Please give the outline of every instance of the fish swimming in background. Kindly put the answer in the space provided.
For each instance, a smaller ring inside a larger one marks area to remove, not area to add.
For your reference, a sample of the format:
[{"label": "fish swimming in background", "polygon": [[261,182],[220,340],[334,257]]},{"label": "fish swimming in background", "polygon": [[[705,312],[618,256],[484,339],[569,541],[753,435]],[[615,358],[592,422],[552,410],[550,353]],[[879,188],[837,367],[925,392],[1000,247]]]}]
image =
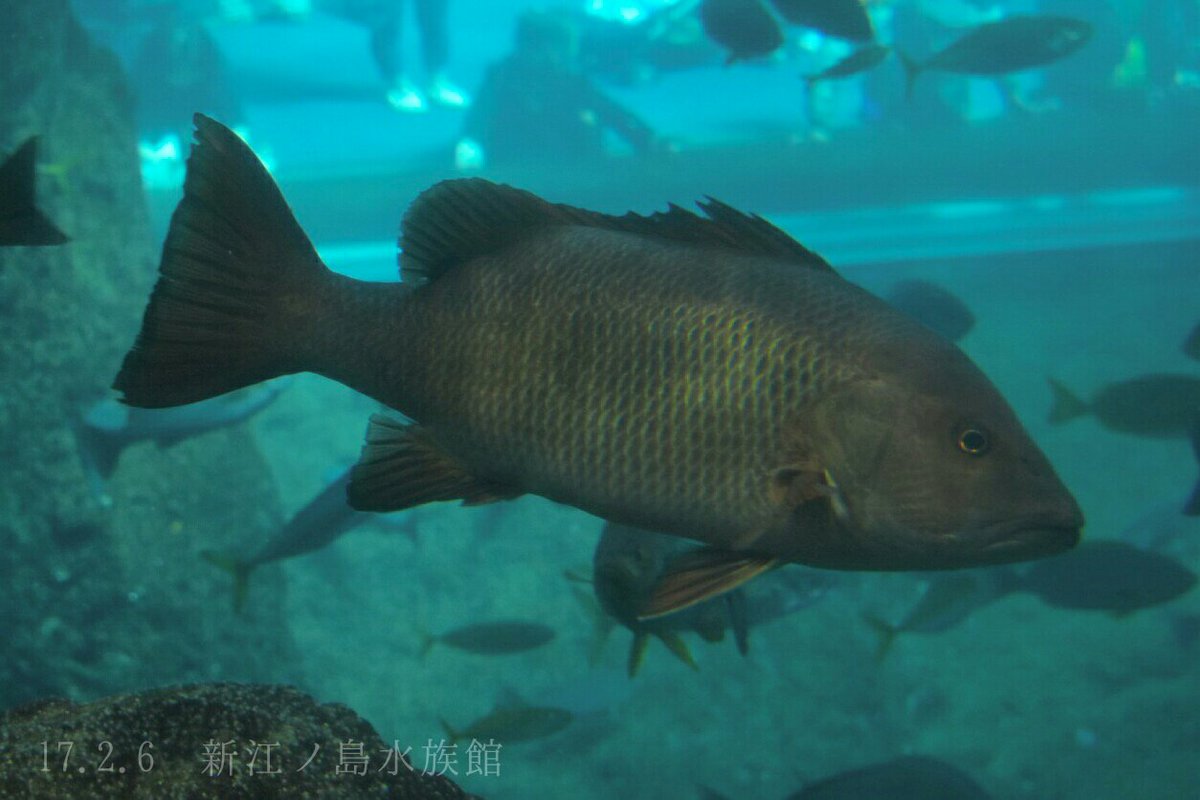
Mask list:
[{"label": "fish swimming in background", "polygon": [[493,502],[532,492],[626,525],[705,542],[661,579],[647,613],[666,614],[729,590],[786,561],[840,569],[898,570],[945,569],[1038,558],[1074,547],[1083,522],[1081,510],[997,390],[968,358],[948,341],[836,274],[827,263],[764,220],[709,199],[701,216],[677,207],[648,216],[611,216],[548,202],[526,192],[476,179],[445,181],[422,193],[403,218],[400,284],[366,283],[335,274],[323,265],[268,173],[240,138],[210,118],[196,114],[197,138],[141,331],[114,382],[126,403],[144,408],[193,402],[282,374],[311,370],[343,383],[406,415],[410,424],[375,415],[347,494],[360,510],[395,511],[434,501]]},{"label": "fish swimming in background", "polygon": [[819,781],[789,796],[788,800],[988,800],[991,796],[967,774],[948,763],[931,757],[908,755],[881,763],[845,771]]},{"label": "fish swimming in background", "polygon": [[518,704],[500,706],[460,730],[453,729],[445,720],[440,720],[450,744],[461,740],[476,740],[486,743],[491,739],[505,747],[511,742],[529,741],[548,737],[566,728],[573,721],[573,714],[565,709],[549,706],[538,706]]},{"label": "fish swimming in background", "polygon": [[777,50],[784,42],[782,29],[760,0],[702,0],[699,11],[699,17],[705,33],[715,42],[728,51],[726,65],[742,60],[765,56]]},{"label": "fish swimming in background", "polygon": [[204,559],[230,573],[233,579],[233,608],[240,613],[245,605],[250,574],[262,565],[306,554],[323,548],[353,528],[371,519],[372,515],[353,509],[346,501],[346,489],[350,480],[350,471],[347,469],[290,518],[284,526],[253,555],[244,558],[208,550],[200,553]]},{"label": "fish swimming in background", "polygon": [[821,82],[852,76],[872,69],[881,63],[891,51],[889,47],[873,43],[861,47],[843,58],[831,66],[817,73],[801,76],[810,92],[814,85]]},{"label": "fish swimming in background", "polygon": [[555,631],[546,625],[517,620],[501,620],[466,625],[438,635],[423,632],[419,656],[422,660],[436,644],[442,644],[475,654],[486,655],[501,655],[527,651],[544,645],[554,639]]},{"label": "fish swimming in background", "polygon": [[1103,386],[1088,402],[1080,398],[1063,384],[1052,378],[1047,379],[1053,392],[1053,405],[1048,418],[1052,424],[1061,424],[1086,415],[1094,415],[1103,427],[1115,431],[1149,437],[1171,438],[1189,435],[1200,415],[1200,378],[1178,374],[1151,374]]},{"label": "fish swimming in background", "polygon": [[[1200,516],[1200,477],[1198,477],[1196,484],[1190,496],[1183,506],[1182,513],[1187,516]],[[1193,420],[1189,435],[1194,457],[1200,468],[1200,416]]]},{"label": "fish swimming in background", "polygon": [[959,571],[931,576],[925,585],[922,595],[902,616],[898,622],[892,623],[872,614],[863,615],[865,620],[879,635],[880,639],[876,655],[877,660],[883,660],[899,635],[909,633],[938,633],[951,629],[966,619],[977,610],[1004,596],[1015,588],[1015,573],[1007,566]]},{"label": "fish swimming in background", "polygon": [[1069,56],[1087,44],[1092,34],[1092,25],[1084,20],[1050,15],[1014,15],[1007,18],[977,26],[944,49],[922,62],[918,62],[902,52],[898,52],[907,76],[907,95],[911,98],[917,77],[923,72],[935,71],[978,76],[996,76],[1043,66]]},{"label": "fish swimming in background", "polygon": [[830,36],[856,42],[871,42],[875,36],[871,20],[861,0],[771,0],[779,14],[790,23],[814,29]]},{"label": "fish swimming in background", "polygon": [[944,288],[931,282],[920,279],[900,281],[884,297],[892,306],[908,314],[951,341],[957,342],[973,329],[975,322],[975,315],[960,299]]},{"label": "fish swimming in background", "polygon": [[45,246],[62,244],[70,240],[35,204],[35,167],[38,136],[31,136],[0,166],[0,246]]},{"label": "fish swimming in background", "polygon": [[1191,590],[1198,576],[1187,566],[1169,557],[1114,540],[1095,540],[1086,542],[1072,552],[1036,563],[1021,572],[1018,589],[1033,593],[1046,603],[1057,608],[1106,611],[1119,616],[1171,601]]},{"label": "fish swimming in background", "polygon": [[639,619],[671,557],[695,545],[679,538],[607,522],[598,541],[593,560],[592,584],[595,598],[602,612],[634,633],[626,668],[628,675],[634,677],[640,668],[651,637],[657,638],[678,658],[695,670],[697,666],[687,645],[679,635],[681,631],[693,630],[707,641],[723,640],[726,627],[733,626],[738,644],[747,642],[748,631],[743,590],[738,589],[667,616],[645,621]]},{"label": "fish swimming in background", "polygon": [[693,669],[698,668],[681,633],[692,631],[708,642],[721,642],[730,628],[739,651],[743,656],[749,652],[749,630],[798,611],[818,601],[836,581],[829,571],[809,570],[794,566],[773,571],[746,586],[669,615],[647,620],[638,619],[662,574],[668,570],[672,557],[696,546],[680,538],[607,522],[603,529],[594,554],[592,583],[595,599],[605,616],[600,622],[602,635],[608,635],[608,620],[616,620],[634,634],[627,663],[629,677],[635,676],[642,662],[651,637],[657,638],[678,658]]},{"label": "fish swimming in background", "polygon": [[1183,353],[1192,359],[1200,361],[1200,322],[1193,328],[1183,343],[1181,348]]},{"label": "fish swimming in background", "polygon": [[110,397],[103,398],[86,407],[74,425],[84,463],[102,479],[111,476],[120,453],[129,445],[151,439],[161,446],[171,445],[193,436],[243,422],[272,404],[292,382],[285,378],[186,405],[168,409],[149,409],[133,408]]}]

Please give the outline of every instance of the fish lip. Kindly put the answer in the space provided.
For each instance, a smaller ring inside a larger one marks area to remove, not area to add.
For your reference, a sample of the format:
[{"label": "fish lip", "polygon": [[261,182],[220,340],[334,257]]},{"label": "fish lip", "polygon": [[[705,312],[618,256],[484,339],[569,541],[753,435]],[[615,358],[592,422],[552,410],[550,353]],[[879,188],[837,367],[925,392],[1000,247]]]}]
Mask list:
[{"label": "fish lip", "polygon": [[1060,515],[1043,518],[1025,518],[1001,525],[990,531],[988,537],[991,541],[983,546],[982,551],[990,556],[998,556],[1003,560],[1021,560],[1052,555],[1064,552],[1076,546],[1081,539],[1083,522],[1082,515],[1075,514],[1067,521]]}]

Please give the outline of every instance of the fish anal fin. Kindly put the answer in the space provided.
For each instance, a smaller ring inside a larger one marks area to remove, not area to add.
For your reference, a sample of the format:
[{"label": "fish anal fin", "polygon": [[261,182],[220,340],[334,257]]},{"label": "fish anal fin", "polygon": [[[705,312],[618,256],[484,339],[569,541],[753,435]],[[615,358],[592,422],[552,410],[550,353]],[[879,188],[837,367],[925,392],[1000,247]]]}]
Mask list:
[{"label": "fish anal fin", "polygon": [[730,591],[777,565],[779,558],[744,553],[705,546],[674,559],[653,588],[649,599],[638,616],[639,620],[653,619],[678,611]]},{"label": "fish anal fin", "polygon": [[420,426],[402,423],[377,413],[371,417],[366,439],[359,462],[353,467],[347,491],[349,504],[357,510],[383,512],[397,511],[434,501],[461,500],[464,504],[476,505],[519,496],[521,492],[474,476],[440,447],[434,436]]}]

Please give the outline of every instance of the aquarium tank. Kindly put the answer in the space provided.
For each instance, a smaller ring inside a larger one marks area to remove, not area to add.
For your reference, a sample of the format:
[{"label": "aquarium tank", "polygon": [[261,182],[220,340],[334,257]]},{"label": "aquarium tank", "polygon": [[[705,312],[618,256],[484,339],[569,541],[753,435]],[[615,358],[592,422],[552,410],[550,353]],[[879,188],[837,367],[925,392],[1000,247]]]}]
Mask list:
[{"label": "aquarium tank", "polygon": [[709,798],[1106,800],[1194,798],[1200,782],[1200,151],[1200,1],[1167,0],[0,0],[0,798]]}]

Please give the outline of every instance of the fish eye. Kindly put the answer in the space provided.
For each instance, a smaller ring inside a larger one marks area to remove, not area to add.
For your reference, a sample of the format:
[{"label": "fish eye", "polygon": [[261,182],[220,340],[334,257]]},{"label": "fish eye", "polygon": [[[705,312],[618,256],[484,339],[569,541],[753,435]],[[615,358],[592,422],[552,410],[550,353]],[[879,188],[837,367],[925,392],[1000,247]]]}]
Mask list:
[{"label": "fish eye", "polygon": [[957,435],[957,444],[960,450],[967,454],[977,456],[985,454],[991,445],[988,435],[982,430],[976,427],[969,426],[960,430]]}]

